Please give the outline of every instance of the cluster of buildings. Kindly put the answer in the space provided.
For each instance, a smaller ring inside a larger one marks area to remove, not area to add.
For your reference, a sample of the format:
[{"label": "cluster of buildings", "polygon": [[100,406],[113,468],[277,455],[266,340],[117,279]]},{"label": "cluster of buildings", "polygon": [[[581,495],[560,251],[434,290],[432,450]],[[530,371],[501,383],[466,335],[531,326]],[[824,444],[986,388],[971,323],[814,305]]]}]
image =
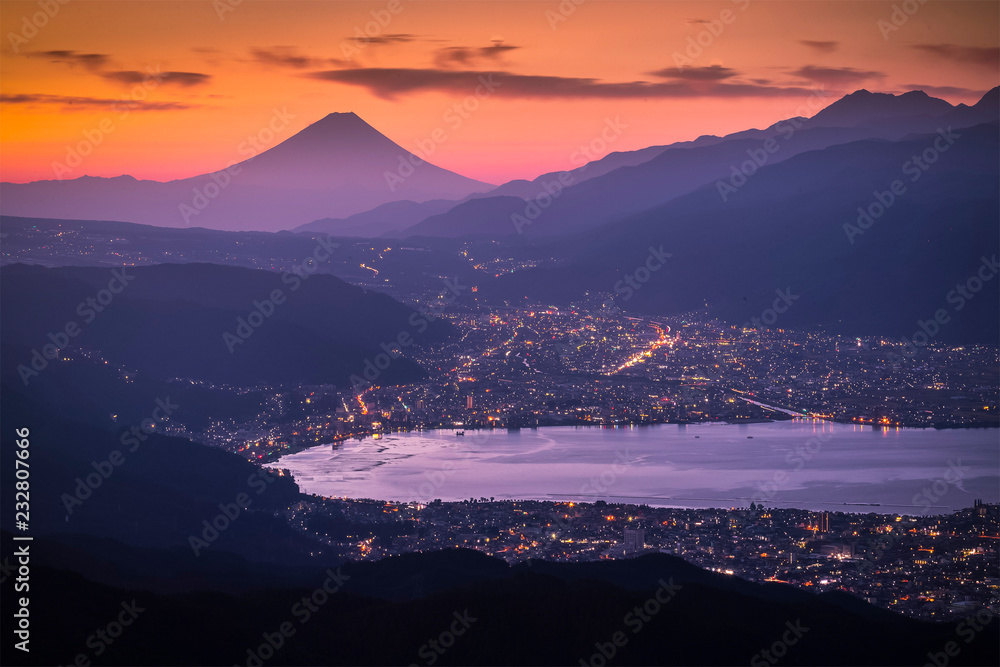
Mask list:
[{"label": "cluster of buildings", "polygon": [[446,314],[459,333],[446,342],[409,348],[406,352],[429,372],[427,381],[401,386],[366,385],[360,388],[325,386],[228,388],[258,397],[259,409],[242,418],[221,418],[187,437],[266,461],[299,448],[399,430],[430,429],[526,428],[556,425],[611,425],[711,422],[737,423],[807,417],[864,425],[872,428],[997,426],[1000,361],[996,347],[928,347],[912,358],[900,356],[898,346],[889,340],[848,338],[797,331],[744,329],[690,315],[660,320],[627,317],[618,313],[548,307],[543,309],[519,308]]},{"label": "cluster of buildings", "polygon": [[1000,538],[1000,505],[980,504],[948,515],[914,516],[868,513],[819,512],[758,507],[703,509],[662,508],[638,505],[473,498],[460,502],[400,503],[376,500],[315,497],[286,510],[287,519],[295,527],[345,558],[369,560],[410,552],[452,548],[471,548],[514,563],[533,558],[560,561],[586,561],[635,557],[650,552],[674,554],[703,568],[757,582],[781,582],[815,591],[844,590],[881,607],[924,619],[954,618],[984,607],[1000,614],[1000,573],[996,568]]}]

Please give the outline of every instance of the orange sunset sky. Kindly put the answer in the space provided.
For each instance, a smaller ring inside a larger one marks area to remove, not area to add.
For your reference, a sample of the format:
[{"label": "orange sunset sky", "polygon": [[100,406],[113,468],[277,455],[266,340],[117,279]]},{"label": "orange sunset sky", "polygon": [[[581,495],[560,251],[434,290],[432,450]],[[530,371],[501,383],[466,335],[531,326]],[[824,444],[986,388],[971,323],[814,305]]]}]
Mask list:
[{"label": "orange sunset sky", "polygon": [[[131,176],[164,180],[214,171],[239,158],[236,146],[269,123],[276,108],[294,116],[275,144],[333,111],[352,111],[401,146],[413,151],[439,129],[430,162],[492,184],[571,167],[571,154],[600,135],[609,118],[626,126],[607,150],[626,150],[768,125],[783,118],[810,114],[856,88],[898,93],[918,88],[952,103],[973,103],[1000,78],[1000,3],[994,1],[814,1],[628,2],[564,0],[479,2],[396,0],[365,2],[190,0],[127,2],[84,0],[0,1],[0,179],[19,182],[53,178],[53,162],[65,161],[68,148],[99,132],[101,139],[73,175]],[[499,87],[460,116],[448,111],[474,93],[478,74],[490,72]],[[45,5],[52,15],[39,17]]]}]

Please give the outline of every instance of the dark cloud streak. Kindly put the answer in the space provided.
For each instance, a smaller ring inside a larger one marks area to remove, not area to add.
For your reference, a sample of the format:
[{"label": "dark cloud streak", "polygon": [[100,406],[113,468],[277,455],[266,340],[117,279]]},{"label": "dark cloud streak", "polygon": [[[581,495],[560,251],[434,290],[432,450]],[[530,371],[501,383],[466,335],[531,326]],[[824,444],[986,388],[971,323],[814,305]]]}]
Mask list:
[{"label": "dark cloud streak", "polygon": [[793,75],[812,82],[833,88],[851,87],[867,80],[884,78],[885,74],[881,72],[860,70],[849,67],[820,67],[807,65],[792,72]]},{"label": "dark cloud streak", "polygon": [[667,68],[651,72],[648,74],[655,76],[666,78],[694,81],[719,81],[730,78],[738,74],[735,70],[717,65],[712,66],[691,68]]},{"label": "dark cloud streak", "polygon": [[501,43],[496,43],[487,47],[445,47],[438,50],[435,56],[435,65],[443,68],[455,66],[472,66],[486,62],[497,62],[503,55],[521,47],[510,45],[505,45]]},{"label": "dark cloud streak", "polygon": [[653,97],[658,98],[735,97],[786,97],[812,94],[810,90],[799,87],[781,87],[721,82],[699,82],[677,81],[651,83],[643,81],[608,83],[595,79],[512,74],[505,72],[462,71],[433,69],[381,68],[358,68],[352,69],[312,72],[306,76],[311,78],[367,88],[370,92],[384,99],[394,99],[399,96],[421,92],[446,92],[472,95],[486,81],[493,81],[500,95],[524,98],[593,98],[616,99]]},{"label": "dark cloud streak", "polygon": [[955,62],[995,68],[1000,68],[1000,47],[986,47],[966,46],[944,43],[936,44],[914,44],[912,48]]},{"label": "dark cloud streak", "polygon": [[108,72],[100,75],[107,80],[129,85],[142,83],[149,80],[157,81],[159,85],[178,85],[184,87],[191,87],[206,84],[211,79],[211,75],[200,73],[172,71],[160,72],[155,70],[145,71],[128,70],[124,71]]},{"label": "dark cloud streak", "polygon": [[837,41],[799,40],[799,43],[811,48],[821,53],[831,53],[835,51],[839,48],[839,42]]},{"label": "dark cloud streak", "polygon": [[109,60],[110,56],[106,54],[92,53],[81,53],[71,50],[51,50],[40,52],[33,52],[26,54],[28,57],[42,59],[46,59],[52,62],[67,64],[71,66],[75,66],[80,65],[91,71],[98,70],[106,66]]},{"label": "dark cloud streak", "polygon": [[957,96],[981,98],[987,92],[983,90],[977,90],[960,87],[948,86],[941,86],[913,84],[903,86],[903,90],[912,91],[919,90],[933,96]]},{"label": "dark cloud streak", "polygon": [[390,33],[390,34],[375,36],[354,36],[345,38],[344,42],[349,42],[354,41],[365,44],[384,45],[413,42],[417,40],[417,36],[409,33]]},{"label": "dark cloud streak", "polygon": [[300,54],[293,46],[275,46],[270,48],[251,48],[250,51],[255,61],[261,64],[297,69],[316,68],[333,65],[337,66],[346,65],[347,61],[335,58],[317,58]]},{"label": "dark cloud streak", "polygon": [[153,102],[125,99],[94,98],[90,97],[53,95],[47,94],[5,94],[0,96],[0,103],[16,105],[59,106],[61,111],[88,111],[105,109],[119,111],[126,110],[138,110],[157,111],[190,109],[196,106],[177,102]]}]

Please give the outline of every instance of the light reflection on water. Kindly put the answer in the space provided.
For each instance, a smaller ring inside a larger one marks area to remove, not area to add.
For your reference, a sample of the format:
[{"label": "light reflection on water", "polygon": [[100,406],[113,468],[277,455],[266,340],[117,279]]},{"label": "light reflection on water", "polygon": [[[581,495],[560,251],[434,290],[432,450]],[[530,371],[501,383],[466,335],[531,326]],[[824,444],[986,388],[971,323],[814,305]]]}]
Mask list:
[{"label": "light reflection on water", "polygon": [[[697,507],[746,506],[752,499],[770,506],[865,512],[869,511],[934,514],[970,506],[976,497],[992,503],[1000,500],[1000,431],[995,429],[947,430],[889,428],[884,430],[812,419],[760,424],[659,425],[642,427],[550,427],[517,431],[469,431],[461,438],[449,430],[383,435],[379,440],[348,441],[334,451],[328,444],[283,457],[273,466],[290,469],[303,492],[332,496],[427,502],[435,498],[450,501],[483,497],[647,503],[658,506]],[[944,493],[921,494],[943,478],[948,480]]]}]

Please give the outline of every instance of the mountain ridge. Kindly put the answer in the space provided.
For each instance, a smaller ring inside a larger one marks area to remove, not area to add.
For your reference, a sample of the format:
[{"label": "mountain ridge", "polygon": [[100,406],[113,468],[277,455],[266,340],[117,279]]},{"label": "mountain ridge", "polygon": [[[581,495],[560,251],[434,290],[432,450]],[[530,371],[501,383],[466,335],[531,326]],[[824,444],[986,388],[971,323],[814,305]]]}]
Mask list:
[{"label": "mountain ridge", "polygon": [[[238,146],[238,152],[248,158],[221,169],[191,177],[167,181],[141,180],[129,175],[110,177],[83,176],[64,180],[42,180],[25,183],[0,183],[4,214],[43,218],[117,220],[167,227],[199,226],[213,229],[248,231],[281,231],[324,217],[350,216],[399,199],[419,201],[460,198],[495,187],[435,166],[392,141],[352,112],[331,114],[266,149],[258,143]],[[271,137],[278,137],[280,125],[264,127]]]}]

